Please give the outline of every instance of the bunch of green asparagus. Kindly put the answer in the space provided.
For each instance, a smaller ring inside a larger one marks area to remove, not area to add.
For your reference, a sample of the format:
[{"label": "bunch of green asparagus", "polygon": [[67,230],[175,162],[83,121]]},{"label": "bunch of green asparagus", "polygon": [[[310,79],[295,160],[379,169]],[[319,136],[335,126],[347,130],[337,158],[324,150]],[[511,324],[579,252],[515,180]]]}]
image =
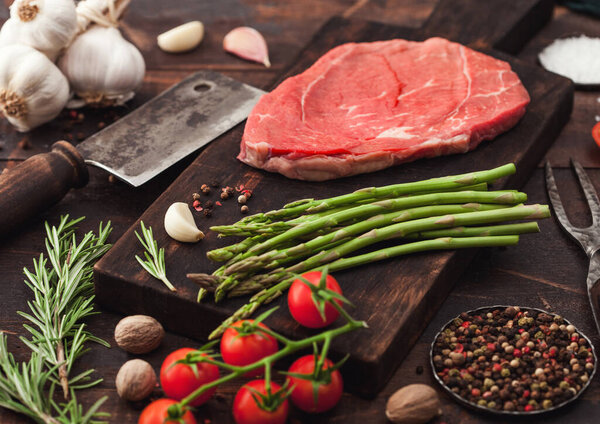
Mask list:
[{"label": "bunch of green asparagus", "polygon": [[[281,209],[249,216],[231,225],[210,227],[222,236],[244,236],[244,240],[226,247],[209,251],[207,255],[210,259],[224,264],[211,274],[187,274],[189,278],[201,287],[198,297],[199,302],[208,292],[213,292],[217,302],[226,297],[254,294],[250,301],[212,333],[211,338],[218,336],[228,325],[253,313],[260,305],[271,301],[282,294],[291,284],[297,274],[327,268],[332,272],[415,252],[475,247],[512,245],[518,242],[520,234],[540,231],[537,222],[498,224],[509,221],[543,218],[550,216],[547,205],[524,205],[528,195],[514,190],[488,191],[488,183],[515,173],[514,164],[508,164],[494,169],[389,186],[365,188],[348,194],[321,200],[305,199],[286,205]],[[370,246],[390,239],[397,240],[397,245],[376,246],[366,253],[352,254]]]}]

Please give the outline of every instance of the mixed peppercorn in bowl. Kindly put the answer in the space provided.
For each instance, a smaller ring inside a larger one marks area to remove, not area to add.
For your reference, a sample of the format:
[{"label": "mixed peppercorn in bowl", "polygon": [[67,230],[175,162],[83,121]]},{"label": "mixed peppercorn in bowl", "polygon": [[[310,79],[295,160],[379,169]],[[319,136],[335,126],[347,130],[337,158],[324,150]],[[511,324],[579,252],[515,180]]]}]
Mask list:
[{"label": "mixed peppercorn in bowl", "polygon": [[432,344],[430,358],[435,377],[445,390],[461,403],[479,410],[510,415],[540,413],[554,410],[576,399],[587,387],[595,374],[597,361],[594,348],[589,339],[562,317],[539,309],[508,306],[490,306],[462,313],[444,326]]}]

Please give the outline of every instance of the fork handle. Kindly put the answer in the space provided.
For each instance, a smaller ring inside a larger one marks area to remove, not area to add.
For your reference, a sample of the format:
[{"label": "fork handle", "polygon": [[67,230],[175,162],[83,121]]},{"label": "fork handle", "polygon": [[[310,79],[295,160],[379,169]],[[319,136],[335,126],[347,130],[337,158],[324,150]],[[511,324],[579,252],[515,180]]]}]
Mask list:
[{"label": "fork handle", "polygon": [[600,252],[596,252],[591,256],[590,261],[587,279],[587,285],[588,295],[592,310],[594,320],[599,334],[600,334]]},{"label": "fork handle", "polygon": [[73,145],[65,141],[60,141],[53,144],[50,152],[33,156],[15,167],[5,170],[0,176],[0,236],[7,234],[29,219],[61,200],[70,189],[82,187],[88,182],[89,174],[83,158]]}]

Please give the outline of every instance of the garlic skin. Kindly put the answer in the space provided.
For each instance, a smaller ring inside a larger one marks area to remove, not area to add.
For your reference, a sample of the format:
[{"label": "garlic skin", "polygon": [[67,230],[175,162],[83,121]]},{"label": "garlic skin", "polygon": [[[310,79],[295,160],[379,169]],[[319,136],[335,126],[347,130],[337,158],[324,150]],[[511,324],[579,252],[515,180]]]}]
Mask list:
[{"label": "garlic skin", "polygon": [[204,25],[199,21],[192,21],[174,28],[157,36],[157,44],[163,51],[171,53],[178,53],[188,51],[198,46],[202,40],[204,35]]},{"label": "garlic skin", "polygon": [[268,48],[264,37],[255,29],[248,27],[238,27],[229,32],[224,38],[223,43],[224,50],[243,58],[249,60],[264,64],[268,68],[271,66],[268,55]]},{"label": "garlic skin", "polygon": [[145,62],[140,52],[135,46],[124,39],[118,29],[111,27],[105,27],[94,25],[78,36],[65,52],[59,61],[59,67],[71,84],[72,91],[87,104],[102,106],[120,105],[131,99],[135,93],[135,89],[141,85],[145,72]]},{"label": "garlic skin", "polygon": [[30,47],[23,45],[8,45],[0,48],[0,111],[18,131],[24,132],[51,120],[57,116],[67,103],[69,96],[69,86],[66,78],[59,70],[45,55]]},{"label": "garlic skin", "polygon": [[77,18],[74,0],[15,0],[10,7],[10,18],[5,23],[0,31],[0,46],[16,44],[25,44],[45,54],[50,60],[54,61],[60,52],[73,38],[77,29]]},{"label": "garlic skin", "polygon": [[164,222],[164,226],[167,233],[171,238],[181,242],[196,242],[204,238],[204,233],[197,228],[192,214],[187,204],[182,202],[176,202],[169,207],[165,215]]},{"label": "garlic skin", "polygon": [[91,25],[95,23],[101,26],[107,27],[109,26],[118,27],[120,18],[129,4],[131,0],[82,0],[78,2],[76,9],[78,33],[82,33]]}]

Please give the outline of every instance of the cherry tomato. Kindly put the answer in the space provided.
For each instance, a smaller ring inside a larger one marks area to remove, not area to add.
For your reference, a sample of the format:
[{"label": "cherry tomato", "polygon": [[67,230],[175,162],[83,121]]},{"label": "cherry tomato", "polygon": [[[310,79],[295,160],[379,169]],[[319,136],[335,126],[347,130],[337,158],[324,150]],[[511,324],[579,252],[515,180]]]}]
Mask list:
[{"label": "cherry tomato", "polygon": [[600,122],[599,122],[595,124],[592,130],[592,135],[594,140],[599,147],[600,147]]},{"label": "cherry tomato", "polygon": [[[242,386],[236,395],[233,405],[233,412],[234,418],[237,424],[282,424],[286,422],[289,409],[289,404],[287,399],[283,400],[282,402],[274,411],[270,412],[262,409],[256,404],[252,391],[247,388],[253,389],[262,394],[266,394],[265,384],[265,380],[253,380]],[[282,388],[277,384],[271,381],[271,392],[274,393]]]},{"label": "cherry tomato", "polygon": [[[291,314],[298,323],[309,328],[321,328],[329,325],[337,319],[339,313],[329,302],[325,307],[325,321],[314,303],[311,290],[303,280],[297,279],[292,284],[288,293],[288,306]],[[320,281],[322,273],[318,270],[302,274],[302,277],[309,281],[313,285],[318,285]],[[342,293],[341,289],[337,281],[331,275],[327,275],[326,282],[326,288],[340,294]],[[343,304],[338,300],[334,300],[340,305]]]},{"label": "cherry tomato", "polygon": [[[219,370],[217,366],[206,363],[197,363],[197,377],[191,366],[184,364],[180,364],[172,365],[177,361],[185,358],[187,354],[194,351],[194,349],[188,348],[182,348],[173,352],[166,357],[161,367],[160,376],[161,385],[165,394],[169,397],[177,400],[181,400],[203,385],[211,382],[219,378]],[[206,402],[213,394],[216,390],[216,387],[205,392],[189,404],[192,406],[198,406]]]},{"label": "cherry tomato", "polygon": [[[155,401],[146,406],[139,417],[138,424],[179,424],[176,420],[164,421],[168,416],[167,409],[178,401],[170,399],[162,398]],[[183,421],[179,423],[188,424],[198,424],[191,412],[189,410],[182,417]]]},{"label": "cherry tomato", "polygon": [[[239,333],[237,329],[241,329],[243,322],[251,323],[255,320],[242,320],[235,323],[225,331],[221,339],[220,348],[221,354],[224,362],[228,364],[240,366],[248,365],[277,352],[278,346],[276,339],[269,335],[260,332],[244,335]],[[254,376],[261,375],[264,370],[262,368],[248,373],[247,376]],[[269,329],[266,325],[259,323],[259,327]]]},{"label": "cherry tomato", "polygon": [[[290,397],[293,404],[303,411],[314,413],[320,413],[332,409],[339,401],[342,395],[343,389],[343,380],[340,371],[336,370],[331,373],[331,381],[327,384],[319,384],[317,404],[314,399],[313,385],[311,381],[290,376],[288,376],[291,386],[295,386]],[[314,355],[306,355],[295,361],[288,370],[290,373],[303,374],[312,374],[315,367]],[[325,359],[322,369],[328,369],[334,365],[329,359]]]}]

